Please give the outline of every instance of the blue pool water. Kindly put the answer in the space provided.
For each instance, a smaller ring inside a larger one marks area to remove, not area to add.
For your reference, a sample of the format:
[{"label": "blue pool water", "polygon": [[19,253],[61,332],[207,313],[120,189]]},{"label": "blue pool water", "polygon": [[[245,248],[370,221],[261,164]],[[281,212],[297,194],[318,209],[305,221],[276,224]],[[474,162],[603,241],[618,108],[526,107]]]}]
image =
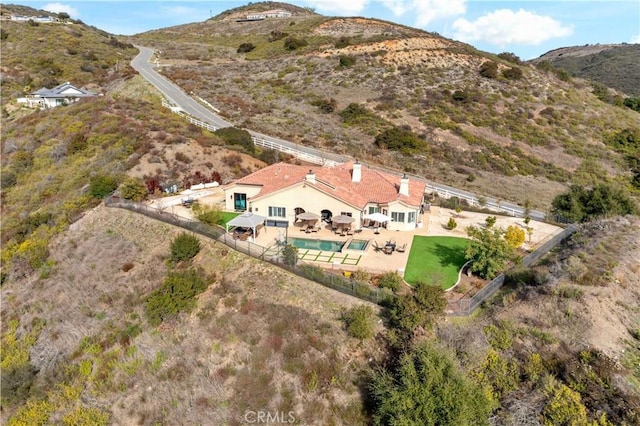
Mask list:
[{"label": "blue pool water", "polygon": [[366,240],[359,240],[353,239],[355,240],[351,240],[351,241],[347,247],[347,249],[364,251],[367,245],[368,241]]},{"label": "blue pool water", "polygon": [[288,239],[289,244],[301,249],[306,249],[326,251],[333,252],[340,252],[345,243],[344,241],[317,240],[298,238],[292,237]]}]

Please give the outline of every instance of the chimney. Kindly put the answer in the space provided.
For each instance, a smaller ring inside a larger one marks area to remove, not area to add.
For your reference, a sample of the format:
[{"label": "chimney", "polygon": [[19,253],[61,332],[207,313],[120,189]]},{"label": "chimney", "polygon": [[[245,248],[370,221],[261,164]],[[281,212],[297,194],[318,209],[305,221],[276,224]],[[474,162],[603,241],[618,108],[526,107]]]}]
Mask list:
[{"label": "chimney", "polygon": [[400,180],[399,195],[409,196],[409,180],[406,175],[405,173]]},{"label": "chimney", "polygon": [[352,182],[356,183],[361,181],[362,176],[361,165],[358,161],[359,160],[356,160],[353,165],[352,174]]},{"label": "chimney", "polygon": [[312,170],[310,169],[308,173],[306,175],[305,180],[310,183],[315,184],[316,182],[316,177]]}]

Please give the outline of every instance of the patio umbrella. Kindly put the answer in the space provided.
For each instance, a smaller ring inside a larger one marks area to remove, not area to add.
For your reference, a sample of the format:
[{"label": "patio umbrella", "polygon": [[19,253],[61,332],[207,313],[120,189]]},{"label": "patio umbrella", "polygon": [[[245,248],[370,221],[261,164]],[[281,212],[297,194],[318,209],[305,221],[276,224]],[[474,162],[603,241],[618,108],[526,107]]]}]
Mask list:
[{"label": "patio umbrella", "polygon": [[363,218],[371,220],[375,222],[385,223],[386,222],[391,221],[391,217],[388,216],[384,214],[378,212],[367,215],[366,214]]},{"label": "patio umbrella", "polygon": [[297,219],[299,219],[305,221],[309,221],[321,219],[319,215],[312,212],[304,212],[297,215]]},{"label": "patio umbrella", "polygon": [[337,215],[339,216],[334,216],[332,217],[332,221],[338,224],[343,224],[341,225],[349,224],[353,223],[355,220],[353,217],[345,215]]}]

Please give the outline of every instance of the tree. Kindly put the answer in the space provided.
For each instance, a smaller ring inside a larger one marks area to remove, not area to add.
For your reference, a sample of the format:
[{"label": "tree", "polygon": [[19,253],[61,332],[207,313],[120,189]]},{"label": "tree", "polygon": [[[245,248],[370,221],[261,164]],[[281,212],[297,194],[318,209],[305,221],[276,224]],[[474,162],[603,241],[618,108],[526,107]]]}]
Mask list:
[{"label": "tree", "polygon": [[350,309],[343,314],[343,320],[350,335],[358,339],[362,340],[371,339],[374,335],[374,326],[373,317],[374,313],[372,308],[367,305],[359,305]]},{"label": "tree", "polygon": [[528,242],[530,243],[532,238],[533,232],[534,234],[534,229],[531,227],[527,226],[526,230],[528,235]]},{"label": "tree", "polygon": [[447,303],[444,297],[444,291],[441,287],[428,284],[421,282],[415,284],[412,294],[404,294],[390,300],[387,313],[389,319],[390,327],[399,332],[402,343],[408,342],[417,329],[429,330],[443,314]]},{"label": "tree", "polygon": [[147,195],[147,190],[146,186],[142,180],[137,178],[127,177],[120,185],[118,189],[122,198],[128,199],[134,201],[140,201],[144,199]]},{"label": "tree", "polygon": [[623,189],[614,187],[609,184],[600,184],[590,189],[586,189],[580,186],[572,185],[567,193],[556,196],[552,202],[552,213],[556,216],[558,220],[569,222],[586,222],[597,218],[616,215],[637,214],[639,209],[634,202]]},{"label": "tree", "polygon": [[373,404],[373,420],[376,425],[488,425],[489,405],[479,386],[466,379],[446,353],[433,347],[424,345],[404,354],[393,372],[381,371],[375,374],[369,387],[371,397]]},{"label": "tree", "polygon": [[297,264],[298,258],[298,248],[292,245],[288,244],[283,248],[282,252],[284,263],[289,266],[294,266]]},{"label": "tree", "polygon": [[525,239],[525,231],[519,227],[514,225],[510,225],[505,232],[504,238],[509,245],[515,249],[519,247],[524,243]]},{"label": "tree", "polygon": [[465,258],[471,262],[471,271],[476,272],[483,278],[487,279],[491,279],[504,269],[506,262],[514,258],[515,256],[514,250],[504,238],[505,229],[499,228],[478,228],[471,226],[467,228],[467,233],[471,240],[465,252]]}]

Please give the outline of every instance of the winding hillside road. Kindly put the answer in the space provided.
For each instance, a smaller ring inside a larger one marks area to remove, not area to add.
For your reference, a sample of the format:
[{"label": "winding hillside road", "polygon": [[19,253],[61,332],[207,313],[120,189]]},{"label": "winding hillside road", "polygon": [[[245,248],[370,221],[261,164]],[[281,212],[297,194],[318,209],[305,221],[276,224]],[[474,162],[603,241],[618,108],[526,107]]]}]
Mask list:
[{"label": "winding hillside road", "polygon": [[[163,96],[185,113],[216,128],[232,127],[234,125],[226,121],[187,94],[178,86],[155,71],[154,66],[151,61],[154,54],[153,49],[135,45],[140,52],[131,62],[132,67],[161,92]],[[258,139],[287,147],[290,151],[295,151],[332,160],[338,162],[348,161],[349,158],[335,154],[322,151],[252,131],[247,129],[254,139]],[[473,193],[430,181],[418,176],[413,177],[427,182],[426,193],[437,192],[440,196],[448,197],[455,196],[468,201],[472,204],[478,205],[478,196]],[[496,210],[502,210],[514,216],[525,217],[525,209],[515,204],[486,197],[485,207]],[[544,220],[546,215],[540,211],[532,210],[528,213],[533,220]],[[395,174],[400,174],[399,172],[378,167],[373,167]]]}]

